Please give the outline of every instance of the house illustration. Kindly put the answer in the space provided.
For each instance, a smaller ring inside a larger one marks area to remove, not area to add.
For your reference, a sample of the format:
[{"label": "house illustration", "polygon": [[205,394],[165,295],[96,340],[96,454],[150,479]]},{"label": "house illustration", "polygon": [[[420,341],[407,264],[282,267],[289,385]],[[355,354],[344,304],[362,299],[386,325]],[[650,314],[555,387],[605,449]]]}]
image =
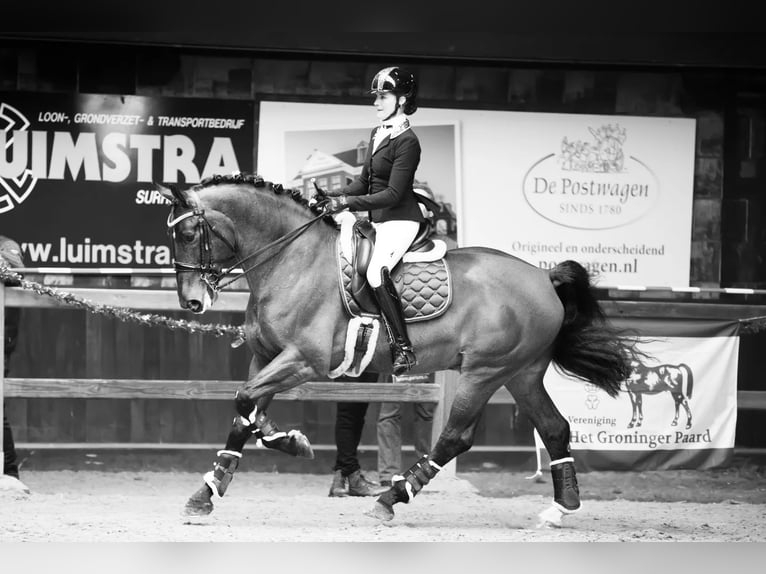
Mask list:
[{"label": "house illustration", "polygon": [[332,191],[342,188],[353,180],[356,176],[360,174],[367,154],[368,142],[360,141],[354,148],[333,154],[316,149],[307,157],[306,161],[295,176],[289,183],[289,187],[302,190],[304,197],[308,199],[313,195],[314,191],[312,180],[314,177],[318,186],[323,189]]}]

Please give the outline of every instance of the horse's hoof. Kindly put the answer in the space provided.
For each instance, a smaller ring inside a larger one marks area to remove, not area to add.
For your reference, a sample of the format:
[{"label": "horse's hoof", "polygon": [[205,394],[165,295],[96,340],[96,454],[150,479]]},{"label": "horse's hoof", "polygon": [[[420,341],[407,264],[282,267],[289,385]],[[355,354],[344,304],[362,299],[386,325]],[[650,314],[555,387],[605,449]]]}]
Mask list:
[{"label": "horse's hoof", "polygon": [[560,528],[562,524],[561,520],[564,514],[560,509],[555,506],[550,506],[538,515],[539,521],[537,525],[537,529],[546,528]]},{"label": "horse's hoof", "polygon": [[264,446],[268,448],[280,451],[292,456],[313,459],[314,455],[311,445],[307,437],[301,432],[297,430],[291,430],[285,435],[269,440],[265,437],[261,439]]},{"label": "horse's hoof", "polygon": [[363,513],[367,516],[375,519],[381,521],[385,522],[389,521],[393,519],[395,515],[393,508],[387,504],[383,503],[378,500],[374,504],[372,509]]},{"label": "horse's hoof", "polygon": [[209,486],[205,484],[193,495],[189,499],[184,507],[183,516],[206,516],[212,513],[214,506],[211,499],[212,493]]},{"label": "horse's hoof", "polygon": [[214,508],[212,501],[198,501],[191,499],[188,500],[184,508],[183,514],[184,516],[193,517],[206,516],[211,514]]},{"label": "horse's hoof", "polygon": [[314,459],[315,456],[309,440],[302,432],[295,430],[291,430],[288,434],[290,441],[291,448],[294,452],[294,456],[310,459]]}]

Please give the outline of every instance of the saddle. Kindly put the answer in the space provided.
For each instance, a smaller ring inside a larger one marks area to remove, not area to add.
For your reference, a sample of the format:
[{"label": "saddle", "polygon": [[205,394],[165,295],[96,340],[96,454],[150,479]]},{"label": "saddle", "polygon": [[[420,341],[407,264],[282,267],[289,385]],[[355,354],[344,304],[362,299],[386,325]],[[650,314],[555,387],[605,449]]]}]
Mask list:
[{"label": "saddle", "polygon": [[[445,259],[446,245],[443,241],[430,239],[431,225],[427,220],[421,227],[412,245],[401,261],[391,271],[391,277],[401,299],[406,323],[422,321],[438,317],[446,311],[451,302],[451,279],[448,266]],[[337,249],[339,276],[339,285],[343,302],[348,314],[353,317],[379,317],[380,312],[374,296],[365,276],[375,242],[375,229],[368,220],[358,220],[351,214],[346,212],[341,219],[341,230]]]}]

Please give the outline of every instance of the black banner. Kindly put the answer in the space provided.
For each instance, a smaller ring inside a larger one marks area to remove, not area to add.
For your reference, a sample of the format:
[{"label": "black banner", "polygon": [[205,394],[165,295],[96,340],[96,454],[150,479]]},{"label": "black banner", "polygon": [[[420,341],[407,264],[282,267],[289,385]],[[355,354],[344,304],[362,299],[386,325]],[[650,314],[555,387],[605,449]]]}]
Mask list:
[{"label": "black banner", "polygon": [[28,267],[100,268],[167,268],[171,263],[165,227],[168,204],[155,190],[153,182],[193,184],[210,175],[253,171],[254,143],[254,102],[108,95],[14,93],[0,93],[0,155],[0,234],[11,237],[21,245]]}]

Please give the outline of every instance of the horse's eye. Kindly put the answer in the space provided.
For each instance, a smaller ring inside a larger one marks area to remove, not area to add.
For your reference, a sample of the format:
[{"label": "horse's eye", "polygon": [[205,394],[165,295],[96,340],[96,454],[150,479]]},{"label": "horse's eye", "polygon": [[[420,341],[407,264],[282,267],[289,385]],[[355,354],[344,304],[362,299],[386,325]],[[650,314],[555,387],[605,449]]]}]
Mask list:
[{"label": "horse's eye", "polygon": [[184,230],[179,233],[181,240],[185,243],[190,243],[194,241],[195,235],[194,231],[189,229],[188,230]]}]

